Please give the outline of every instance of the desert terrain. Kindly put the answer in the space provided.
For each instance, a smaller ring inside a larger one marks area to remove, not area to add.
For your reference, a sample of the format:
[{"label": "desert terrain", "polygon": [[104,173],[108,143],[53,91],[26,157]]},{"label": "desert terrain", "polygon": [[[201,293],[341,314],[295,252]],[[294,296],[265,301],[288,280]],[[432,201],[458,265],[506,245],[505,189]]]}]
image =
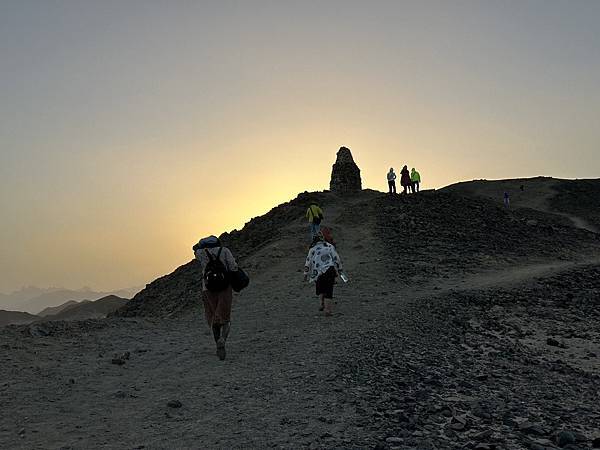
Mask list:
[{"label": "desert terrain", "polygon": [[[7,326],[0,329],[0,447],[13,449],[314,448],[363,449],[600,449],[600,241],[597,202],[600,192],[600,180],[585,181],[582,187],[549,178],[496,182],[471,182],[406,196],[393,196],[367,189],[351,196],[328,192],[306,193],[247,223],[243,229],[222,236],[252,278],[250,286],[235,297],[227,360],[219,361],[201,310],[199,265],[193,260],[149,285],[109,318]],[[313,286],[303,283],[302,270],[309,242],[304,212],[310,200],[318,202],[325,211],[324,225],[332,227],[350,282],[337,284],[335,316],[325,317],[319,312]],[[502,191],[515,188],[511,209],[502,206]]]}]

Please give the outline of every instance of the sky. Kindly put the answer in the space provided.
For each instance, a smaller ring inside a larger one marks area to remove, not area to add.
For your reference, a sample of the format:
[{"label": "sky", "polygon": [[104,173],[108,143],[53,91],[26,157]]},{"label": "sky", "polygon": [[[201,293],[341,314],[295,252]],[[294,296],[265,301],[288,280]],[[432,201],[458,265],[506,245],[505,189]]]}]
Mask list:
[{"label": "sky", "polygon": [[203,236],[241,228],[245,222],[306,190],[326,190],[338,147],[349,146],[362,172],[364,187],[386,190],[386,170],[407,164],[420,170],[424,188],[435,188],[463,180],[545,175],[566,178],[600,177],[600,2],[593,0],[410,1],[112,0],[0,0],[0,292],[8,292],[24,285],[82,287],[106,290],[142,285],[190,260],[192,244]]}]

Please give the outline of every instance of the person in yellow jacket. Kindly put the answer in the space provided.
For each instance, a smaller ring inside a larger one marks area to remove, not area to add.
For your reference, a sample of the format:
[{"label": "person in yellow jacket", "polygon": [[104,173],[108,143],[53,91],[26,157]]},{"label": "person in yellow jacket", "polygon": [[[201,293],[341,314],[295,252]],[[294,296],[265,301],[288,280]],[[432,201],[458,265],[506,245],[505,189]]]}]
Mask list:
[{"label": "person in yellow jacket", "polygon": [[323,218],[323,211],[316,203],[312,203],[307,210],[306,214],[306,218],[308,219],[310,226],[311,240],[319,233],[320,229],[320,225]]},{"label": "person in yellow jacket", "polygon": [[411,188],[413,193],[418,192],[419,192],[419,186],[421,179],[419,172],[417,172],[415,168],[412,168],[410,176],[411,180]]}]

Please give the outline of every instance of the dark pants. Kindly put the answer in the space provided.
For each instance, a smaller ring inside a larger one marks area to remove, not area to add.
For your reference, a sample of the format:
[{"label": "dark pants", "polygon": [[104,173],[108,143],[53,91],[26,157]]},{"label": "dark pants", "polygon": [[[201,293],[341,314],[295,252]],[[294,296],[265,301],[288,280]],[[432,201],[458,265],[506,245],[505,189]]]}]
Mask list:
[{"label": "dark pants", "polygon": [[329,267],[327,271],[319,276],[316,281],[316,296],[323,296],[323,298],[332,299],[333,297],[333,290],[337,273],[336,269],[333,267]]},{"label": "dark pants", "polygon": [[389,192],[390,194],[395,193],[396,193],[396,185],[394,180],[388,180]]}]

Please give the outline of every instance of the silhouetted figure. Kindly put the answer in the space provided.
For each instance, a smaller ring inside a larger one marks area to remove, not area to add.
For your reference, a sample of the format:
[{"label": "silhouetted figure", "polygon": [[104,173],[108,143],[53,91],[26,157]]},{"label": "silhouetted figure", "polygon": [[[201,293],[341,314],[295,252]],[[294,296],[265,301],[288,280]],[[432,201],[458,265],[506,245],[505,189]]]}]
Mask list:
[{"label": "silhouetted figure", "polygon": [[402,168],[401,175],[401,184],[403,188],[403,193],[406,194],[408,193],[408,189],[410,188],[412,184],[410,176],[410,174],[406,165]]},{"label": "silhouetted figure", "polygon": [[389,190],[389,194],[395,194],[396,192],[396,185],[395,181],[396,179],[396,175],[393,168],[390,168],[389,172],[387,174],[387,178]]},{"label": "silhouetted figure", "polygon": [[341,260],[334,246],[326,241],[320,231],[314,238],[307,256],[304,269],[304,279],[316,283],[316,294],[320,299],[320,311],[324,310],[326,316],[331,316],[333,312],[333,290],[336,278],[342,272],[342,265]]},{"label": "silhouetted figure", "polygon": [[524,190],[524,186],[522,183],[520,186],[520,191],[523,192]]},{"label": "silhouetted figure", "polygon": [[506,208],[510,207],[510,201],[509,194],[506,190],[504,193],[503,199],[504,197],[504,204]]},{"label": "silhouetted figure", "polygon": [[410,176],[411,180],[411,184],[412,192],[415,193],[415,192],[419,192],[419,187],[421,179],[419,172],[417,172],[415,168],[412,168]]},{"label": "silhouetted figure", "polygon": [[316,234],[320,232],[320,225],[323,218],[324,217],[322,209],[315,203],[312,203],[307,210],[306,214],[306,218],[307,218],[309,222],[311,239],[313,239]]},{"label": "silhouetted figure", "polygon": [[231,311],[233,292],[229,279],[229,272],[238,271],[238,265],[231,252],[227,247],[223,247],[219,239],[214,236],[209,236],[193,246],[195,257],[201,263],[203,277],[202,290],[205,315],[208,324],[212,329],[219,359],[224,360],[226,356],[225,344],[230,330]]}]

